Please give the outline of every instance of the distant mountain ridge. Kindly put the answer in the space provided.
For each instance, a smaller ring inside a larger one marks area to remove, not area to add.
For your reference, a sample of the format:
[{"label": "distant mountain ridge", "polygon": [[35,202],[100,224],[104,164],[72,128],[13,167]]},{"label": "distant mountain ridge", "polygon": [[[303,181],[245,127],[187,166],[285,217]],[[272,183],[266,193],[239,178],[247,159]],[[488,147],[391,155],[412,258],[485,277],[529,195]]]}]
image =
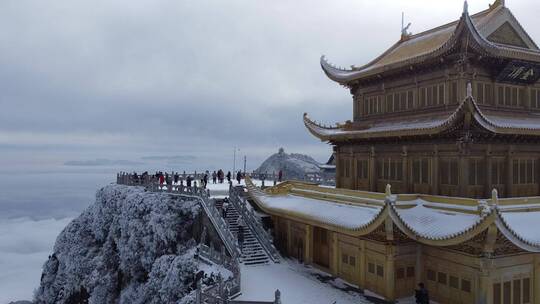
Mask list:
[{"label": "distant mountain ridge", "polygon": [[261,164],[255,171],[257,173],[277,174],[281,169],[284,179],[303,179],[306,174],[320,172],[320,166],[321,164],[308,155],[296,153],[286,154],[283,148],[280,148],[278,152],[272,155]]}]

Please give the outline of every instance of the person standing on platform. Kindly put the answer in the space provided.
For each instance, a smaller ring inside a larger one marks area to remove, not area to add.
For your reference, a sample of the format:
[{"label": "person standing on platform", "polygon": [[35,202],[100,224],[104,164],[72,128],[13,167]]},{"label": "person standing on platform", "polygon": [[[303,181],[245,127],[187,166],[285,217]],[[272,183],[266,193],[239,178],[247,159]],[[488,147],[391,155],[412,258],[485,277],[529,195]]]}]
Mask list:
[{"label": "person standing on platform", "polygon": [[283,175],[283,171],[281,169],[278,173],[278,181],[281,182],[282,182]]},{"label": "person standing on platform", "polygon": [[212,180],[213,184],[216,184],[217,176],[217,175],[216,171],[213,171],[212,176]]},{"label": "person standing on platform", "polygon": [[203,178],[203,188],[207,189],[205,188],[207,188],[208,179],[208,175],[206,172]]},{"label": "person standing on platform", "polygon": [[163,174],[159,174],[159,181],[160,187],[162,187],[165,180]]},{"label": "person standing on platform", "polygon": [[416,303],[419,304],[429,304],[429,295],[427,290],[424,285],[424,283],[418,283],[419,289],[415,290],[415,295]]},{"label": "person standing on platform", "polygon": [[231,172],[229,170],[227,174],[228,175],[226,175],[228,183],[230,184],[232,176]]},{"label": "person standing on platform", "polygon": [[236,177],[236,179],[239,185],[241,182],[242,176],[241,171],[238,171]]},{"label": "person standing on platform", "polygon": [[240,249],[241,253],[243,253],[244,235],[244,223],[241,217],[238,220],[238,231],[237,236],[238,242]]},{"label": "person standing on platform", "polygon": [[192,183],[192,179],[190,175],[188,175],[186,181],[186,186],[190,188]]},{"label": "person standing on platform", "polygon": [[179,179],[179,175],[177,171],[174,175],[174,184],[178,184]]},{"label": "person standing on platform", "polygon": [[225,198],[223,202],[222,209],[222,215],[225,220],[226,218],[228,206],[228,202],[226,198]]}]

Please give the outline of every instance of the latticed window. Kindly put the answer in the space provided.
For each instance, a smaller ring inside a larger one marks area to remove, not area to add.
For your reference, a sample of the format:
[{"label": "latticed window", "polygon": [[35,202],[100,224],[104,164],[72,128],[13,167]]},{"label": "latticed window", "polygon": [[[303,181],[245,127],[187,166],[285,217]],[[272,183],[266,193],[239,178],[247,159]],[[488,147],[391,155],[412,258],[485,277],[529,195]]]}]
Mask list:
[{"label": "latticed window", "polygon": [[494,104],[493,97],[493,88],[491,84],[487,83],[478,82],[477,84],[476,82],[475,93],[475,99],[477,103],[482,104],[488,104],[492,105]]},{"label": "latticed window", "polygon": [[407,91],[395,92],[389,93],[386,97],[386,112],[398,112],[413,109],[414,105],[414,95],[412,89]]},{"label": "latticed window", "polygon": [[524,104],[525,94],[525,89],[521,87],[515,86],[508,86],[498,85],[497,88],[497,101],[498,105],[510,107],[519,107]]},{"label": "latticed window", "polygon": [[484,161],[481,159],[470,159],[469,162],[469,166],[468,170],[469,174],[469,185],[484,185],[485,183],[485,170]]},{"label": "latticed window", "polygon": [[531,303],[530,278],[524,278],[520,279],[509,280],[502,282],[498,282],[493,284],[493,303],[496,304],[526,304]]},{"label": "latticed window", "polygon": [[458,89],[458,85],[457,81],[454,81],[450,83],[450,87],[449,98],[450,103],[458,103],[460,102],[459,98]]},{"label": "latticed window", "polygon": [[537,178],[536,174],[537,170],[537,163],[536,159],[514,159],[512,163],[513,180],[513,184],[532,184],[536,183]]},{"label": "latticed window", "polygon": [[419,105],[421,107],[429,107],[441,105],[445,103],[445,84],[437,84],[420,88],[420,92]]},{"label": "latticed window", "polygon": [[383,159],[378,160],[378,169],[379,179],[399,181],[402,180],[402,176],[403,172],[402,163],[401,159],[394,159],[389,158]]},{"label": "latticed window", "polygon": [[494,159],[492,160],[491,169],[491,183],[495,185],[500,185],[505,184],[505,177],[506,179],[505,172],[505,160],[503,159]]},{"label": "latticed window", "polygon": [[367,97],[365,98],[366,102],[364,103],[365,107],[365,111],[368,115],[375,114],[379,114],[384,113],[384,101],[383,96],[370,96],[372,97]]},{"label": "latticed window", "polygon": [[445,185],[458,185],[459,180],[458,175],[459,177],[459,171],[458,160],[456,159],[442,159],[440,162],[440,184]]},{"label": "latticed window", "polygon": [[425,158],[421,158],[423,159],[417,159],[413,160],[412,165],[412,177],[413,183],[418,184],[428,184],[430,180],[429,175],[430,177],[429,170],[429,159]]},{"label": "latticed window", "polygon": [[430,281],[436,281],[436,272],[434,270],[428,269],[427,272],[427,279]]},{"label": "latticed window", "polygon": [[531,93],[530,100],[531,98],[530,106],[535,109],[540,109],[540,89],[531,89]]},{"label": "latticed window", "polygon": [[357,177],[360,179],[368,179],[368,160],[357,160]]}]

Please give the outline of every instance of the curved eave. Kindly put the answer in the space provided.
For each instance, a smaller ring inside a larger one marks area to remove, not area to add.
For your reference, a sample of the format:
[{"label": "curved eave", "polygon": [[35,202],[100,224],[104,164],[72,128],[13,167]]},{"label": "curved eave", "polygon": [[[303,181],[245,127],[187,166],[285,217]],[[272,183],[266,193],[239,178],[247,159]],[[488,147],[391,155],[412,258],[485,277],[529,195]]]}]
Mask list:
[{"label": "curved eave", "polygon": [[513,135],[540,136],[540,125],[536,128],[505,125],[491,119],[483,113],[472,96],[469,96],[446,118],[437,123],[434,123],[429,126],[423,127],[387,130],[381,129],[372,131],[366,130],[346,130],[343,128],[331,128],[323,126],[309,119],[308,115],[304,113],[304,123],[309,132],[322,141],[333,142],[338,142],[361,139],[388,138],[394,137],[399,138],[417,136],[427,136],[439,134],[449,129],[459,121],[465,112],[470,112],[474,120],[482,127],[491,133],[503,135]]},{"label": "curved eave", "polygon": [[524,238],[511,228],[511,226],[506,222],[504,218],[501,214],[500,210],[497,209],[496,212],[497,215],[495,223],[500,232],[509,240],[515,245],[524,250],[530,252],[540,253],[540,244],[534,243],[529,241]]},{"label": "curved eave", "polygon": [[402,218],[394,205],[389,208],[389,215],[395,225],[408,237],[416,241],[427,245],[436,246],[453,246],[468,241],[488,228],[490,224],[494,221],[495,217],[494,213],[480,217],[478,221],[472,225],[467,227],[456,233],[450,234],[435,238],[423,234],[417,231]]},{"label": "curved eave", "polygon": [[464,12],[457,25],[454,31],[447,41],[443,43],[440,47],[428,52],[420,54],[417,56],[385,65],[377,66],[376,64],[377,60],[394,49],[397,44],[393,46],[382,55],[370,63],[360,68],[346,69],[338,68],[329,63],[323,55],[321,58],[320,63],[323,70],[330,79],[342,85],[349,86],[351,82],[359,79],[376,75],[389,71],[400,69],[424,62],[430,58],[436,58],[452,50],[455,46],[459,44],[461,37],[471,37],[478,50],[496,58],[505,58],[529,61],[532,62],[540,62],[540,51],[516,47],[512,47],[493,43],[489,41],[480,34],[469,14]]},{"label": "curved eave", "polygon": [[346,227],[329,222],[314,218],[302,213],[270,207],[262,201],[261,196],[272,196],[257,188],[251,181],[249,177],[246,177],[246,186],[248,189],[248,193],[250,197],[261,210],[271,215],[318,227],[352,236],[360,236],[369,234],[383,224],[388,215],[388,209],[386,205],[379,210],[379,211],[368,223],[354,227]]}]

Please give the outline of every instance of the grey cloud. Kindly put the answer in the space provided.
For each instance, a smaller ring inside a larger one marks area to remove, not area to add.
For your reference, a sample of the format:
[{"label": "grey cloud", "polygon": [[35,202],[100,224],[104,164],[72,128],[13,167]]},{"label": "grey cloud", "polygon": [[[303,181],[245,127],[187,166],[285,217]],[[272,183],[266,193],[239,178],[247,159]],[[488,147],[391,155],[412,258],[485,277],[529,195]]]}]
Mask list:
[{"label": "grey cloud", "polygon": [[[304,111],[316,119],[331,123],[350,119],[352,106],[349,92],[327,79],[318,64],[319,56],[325,53],[333,63],[344,66],[365,64],[399,39],[399,24],[402,10],[413,24],[412,31],[417,32],[459,18],[462,3],[413,1],[403,3],[390,0],[374,1],[298,1],[204,0],[82,1],[7,0],[0,3],[0,131],[11,132],[14,143],[18,132],[44,133],[43,138],[57,138],[67,133],[71,134],[64,144],[56,144],[59,150],[65,150],[69,144],[84,153],[92,148],[71,137],[91,134],[93,138],[114,134],[123,139],[119,141],[93,143],[98,155],[112,159],[134,158],[138,156],[185,153],[202,158],[211,153],[227,153],[234,146],[242,146],[245,153],[256,159],[269,154],[280,146],[289,146],[316,152],[321,159],[330,153],[330,148],[314,139],[303,127],[301,116]],[[529,6],[537,6],[533,1],[512,2],[512,9],[532,37],[539,37],[540,30],[533,26],[536,16]],[[478,11],[487,7],[487,3],[471,3],[470,11]],[[225,162],[228,156],[215,163]],[[15,145],[9,141],[0,144]]]},{"label": "grey cloud", "polygon": [[140,162],[125,160],[118,160],[100,159],[96,159],[94,160],[84,160],[68,161],[63,164],[66,166],[139,166],[145,163]]}]

